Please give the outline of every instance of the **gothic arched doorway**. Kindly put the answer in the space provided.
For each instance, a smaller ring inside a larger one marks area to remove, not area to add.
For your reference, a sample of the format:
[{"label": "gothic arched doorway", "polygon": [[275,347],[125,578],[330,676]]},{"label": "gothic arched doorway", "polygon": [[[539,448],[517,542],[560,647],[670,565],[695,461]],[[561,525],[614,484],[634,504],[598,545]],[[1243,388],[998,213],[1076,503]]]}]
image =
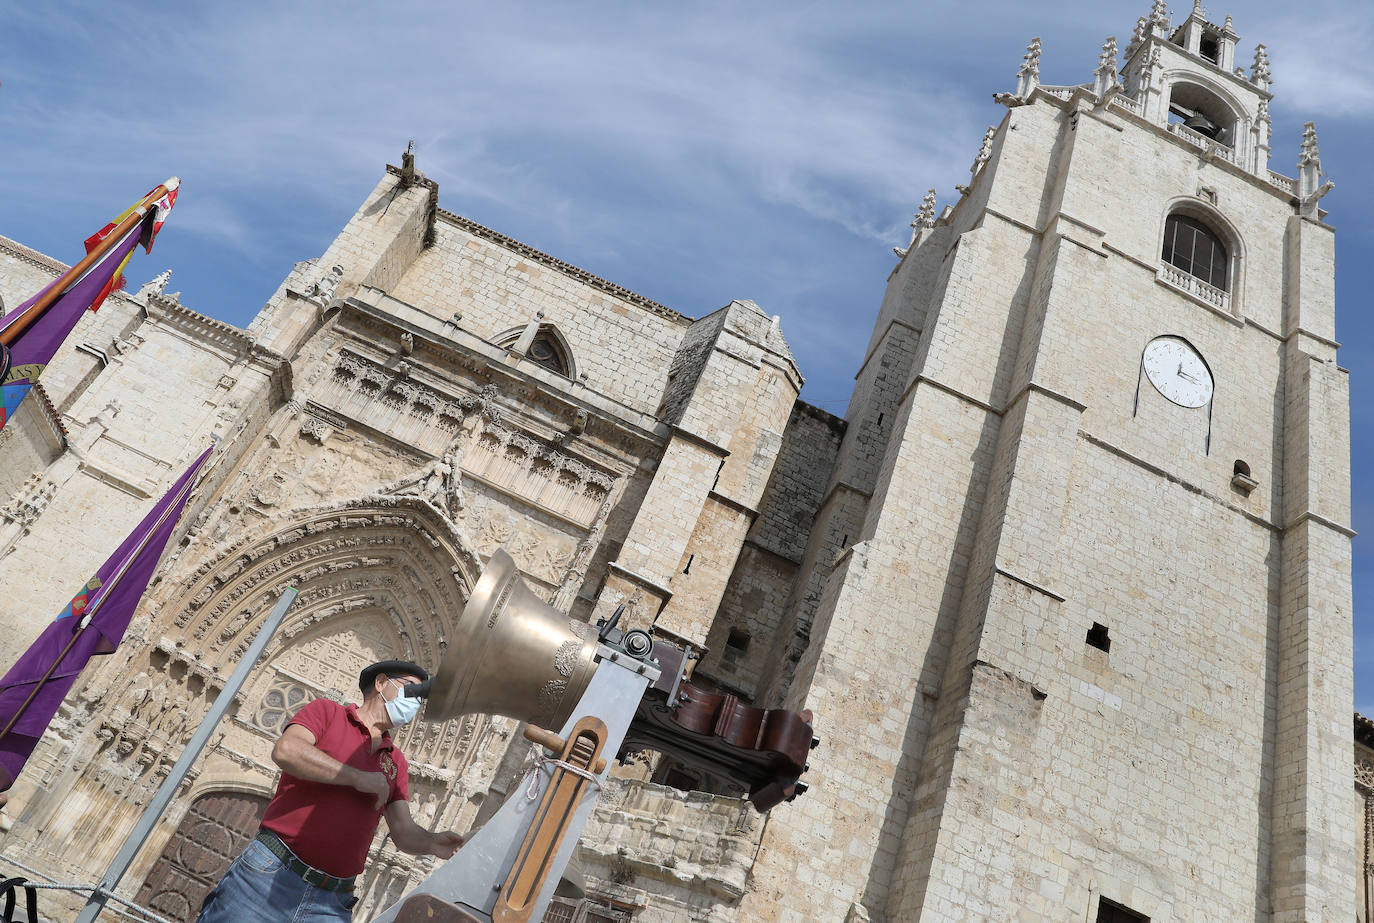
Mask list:
[{"label": "gothic arched doorway", "polygon": [[216,792],[197,799],[188,810],[139,890],[136,902],[171,920],[194,921],[206,896],[227,870],[233,859],[245,848],[256,832],[268,800],[265,796],[230,792]]}]

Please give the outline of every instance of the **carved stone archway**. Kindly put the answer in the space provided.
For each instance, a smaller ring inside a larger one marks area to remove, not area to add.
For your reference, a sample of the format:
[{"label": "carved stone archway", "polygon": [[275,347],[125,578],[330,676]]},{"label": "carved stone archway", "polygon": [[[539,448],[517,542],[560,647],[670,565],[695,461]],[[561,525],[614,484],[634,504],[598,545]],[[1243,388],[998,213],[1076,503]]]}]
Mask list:
[{"label": "carved stone archway", "polygon": [[247,626],[259,624],[286,585],[294,585],[301,592],[275,644],[321,620],[358,607],[357,600],[407,602],[408,611],[388,610],[389,618],[412,655],[437,657],[446,641],[441,629],[455,619],[481,571],[480,558],[448,518],[429,502],[418,497],[372,496],[349,502],[279,514],[273,524],[278,527],[264,538],[251,535],[223,548],[199,566],[167,602],[174,610],[166,624],[185,645],[200,641],[210,647],[213,662],[236,661],[252,638]]}]

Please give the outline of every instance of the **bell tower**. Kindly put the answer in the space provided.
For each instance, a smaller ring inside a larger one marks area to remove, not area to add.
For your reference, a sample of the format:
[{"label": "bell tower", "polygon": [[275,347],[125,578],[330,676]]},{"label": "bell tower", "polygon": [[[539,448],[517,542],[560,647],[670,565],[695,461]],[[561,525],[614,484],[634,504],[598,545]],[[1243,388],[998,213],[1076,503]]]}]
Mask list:
[{"label": "bell tower", "polygon": [[1313,126],[1293,142],[1298,178],[1270,171],[1270,65],[1261,44],[1247,72],[1236,65],[1239,37],[1229,16],[1217,25],[1198,5],[1176,26],[1161,0],[1140,20],[1124,52],[1109,38],[1087,82],[1063,87],[1040,83],[1041,39],[1033,40],[955,200],[940,207],[932,189],[893,270],[849,409],[846,435],[771,674],[774,701],[815,710],[817,734],[845,758],[813,757],[807,796],[770,818],[741,918],[802,920],[1347,921],[1355,915],[1355,834],[1350,719],[1353,710],[1348,382],[1335,339],[1333,230],[1318,202],[1328,192]]},{"label": "bell tower", "polygon": [[1237,36],[1230,16],[1219,26],[1208,21],[1200,3],[1196,3],[1185,23],[1173,28],[1163,2],[1157,0],[1149,16],[1139,19],[1121,70],[1123,94],[1139,104],[1141,113],[1148,120],[1216,157],[1221,157],[1262,178],[1267,176],[1271,122],[1269,111],[1271,73],[1265,45],[1256,46],[1250,72],[1236,65]]}]

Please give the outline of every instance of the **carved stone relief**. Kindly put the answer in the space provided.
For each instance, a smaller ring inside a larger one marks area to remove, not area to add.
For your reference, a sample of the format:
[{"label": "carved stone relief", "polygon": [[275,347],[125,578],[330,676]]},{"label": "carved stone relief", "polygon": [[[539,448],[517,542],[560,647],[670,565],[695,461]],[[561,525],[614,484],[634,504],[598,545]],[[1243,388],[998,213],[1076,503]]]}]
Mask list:
[{"label": "carved stone relief", "polygon": [[413,496],[430,502],[452,521],[462,509],[465,503],[461,482],[461,451],[454,445],[441,457],[423,466],[416,471],[382,488],[379,492],[384,495]]},{"label": "carved stone relief", "polygon": [[31,529],[51,501],[59,486],[45,478],[41,472],[30,476],[18,493],[0,509],[0,558],[4,558]]},{"label": "carved stone relief", "polygon": [[258,480],[250,490],[250,497],[260,505],[266,507],[274,507],[280,505],[285,499],[287,495],[287,480],[281,473],[272,473]]},{"label": "carved stone relief", "polygon": [[490,423],[483,429],[465,458],[464,467],[471,474],[542,509],[585,526],[592,525],[602,504],[617,481],[613,476],[529,436],[498,423]]},{"label": "carved stone relief", "polygon": [[498,548],[504,548],[525,573],[551,586],[557,586],[563,578],[578,545],[579,535],[566,526],[544,517],[522,513],[485,488],[472,490],[470,499],[459,520],[459,524],[470,537],[478,551],[486,558]]},{"label": "carved stone relief", "polygon": [[413,379],[408,361],[389,367],[345,349],[336,359],[332,373],[320,389],[320,400],[336,412],[384,432],[423,451],[438,455],[460,431],[468,418],[473,416],[497,421],[500,417],[494,388],[487,386],[477,393],[448,393],[435,386]]}]

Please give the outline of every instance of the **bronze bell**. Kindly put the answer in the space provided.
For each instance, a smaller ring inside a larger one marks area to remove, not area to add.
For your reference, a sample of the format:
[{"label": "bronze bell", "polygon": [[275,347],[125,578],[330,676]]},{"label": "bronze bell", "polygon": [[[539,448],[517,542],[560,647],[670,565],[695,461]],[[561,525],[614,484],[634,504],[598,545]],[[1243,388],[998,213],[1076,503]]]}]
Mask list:
[{"label": "bronze bell", "polygon": [[490,558],[462,614],[441,665],[434,675],[424,716],[426,720],[442,721],[467,713],[496,714],[518,719],[545,728],[561,730],[579,701],[596,669],[597,629],[560,612],[538,597],[521,578],[516,564],[507,552],[498,549]]},{"label": "bronze bell", "polygon": [[1219,127],[1208,118],[1200,112],[1196,112],[1184,121],[1184,126],[1211,139],[1216,139],[1219,133]]}]

